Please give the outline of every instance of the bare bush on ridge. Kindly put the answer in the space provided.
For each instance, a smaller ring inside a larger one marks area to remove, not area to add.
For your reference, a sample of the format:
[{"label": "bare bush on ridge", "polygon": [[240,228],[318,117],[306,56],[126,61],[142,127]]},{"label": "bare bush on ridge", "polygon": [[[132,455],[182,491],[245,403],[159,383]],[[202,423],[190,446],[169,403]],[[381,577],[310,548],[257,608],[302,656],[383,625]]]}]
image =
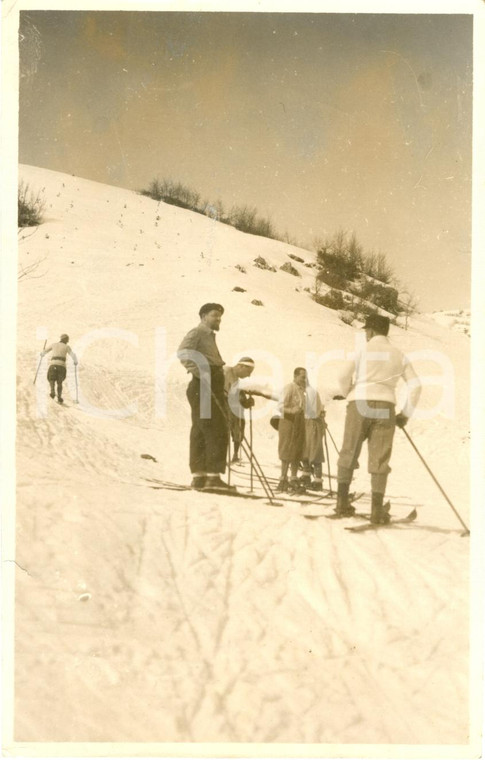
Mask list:
[{"label": "bare bush on ridge", "polygon": [[22,229],[26,227],[39,226],[44,220],[43,215],[45,207],[45,200],[42,195],[42,191],[34,192],[30,187],[28,183],[21,180],[18,187],[18,228]]}]

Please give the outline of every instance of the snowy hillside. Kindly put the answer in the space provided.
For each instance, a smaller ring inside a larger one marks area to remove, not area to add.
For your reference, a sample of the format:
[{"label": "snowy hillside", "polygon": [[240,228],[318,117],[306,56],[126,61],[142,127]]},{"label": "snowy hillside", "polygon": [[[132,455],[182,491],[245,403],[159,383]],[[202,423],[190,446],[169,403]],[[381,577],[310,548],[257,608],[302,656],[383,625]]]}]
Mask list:
[{"label": "snowy hillside", "polygon": [[[20,742],[192,742],[445,745],[458,745],[456,756],[465,756],[470,738],[469,671],[469,539],[461,537],[461,526],[402,433],[397,430],[388,493],[397,517],[417,508],[418,518],[414,524],[357,535],[345,531],[342,522],[303,519],[302,514],[325,515],[332,511],[331,500],[306,506],[286,501],[285,506],[187,491],[155,490],[156,480],[188,484],[189,409],[185,396],[187,374],[172,356],[185,333],[197,324],[200,304],[215,300],[226,307],[217,344],[228,365],[244,354],[254,356],[258,380],[278,388],[290,380],[294,366],[315,364],[325,351],[353,349],[356,331],[339,320],[337,313],[313,302],[305,288],[313,286],[312,254],[276,241],[244,234],[200,215],[120,189],[34,167],[21,166],[19,176],[46,197],[45,223],[19,236],[18,324],[16,655],[15,739]],[[390,338],[405,351],[422,352],[413,363],[420,374],[436,379],[442,370],[435,357],[444,356],[454,378],[454,410],[411,421],[408,431],[465,520],[469,525],[469,338],[428,317],[414,317],[407,331],[392,327]],[[66,331],[78,356],[79,405],[71,363],[63,408],[49,400],[44,359],[36,385],[33,381],[43,343],[57,338]],[[278,476],[277,435],[268,423],[273,404],[260,398],[253,412],[255,454],[270,479]],[[313,377],[327,403],[327,422],[337,446],[341,443],[346,404],[330,401],[337,361],[326,364]],[[369,479],[364,455],[354,485],[365,510],[369,504]],[[423,391],[422,409],[439,405],[442,389],[428,382]],[[247,492],[250,480],[248,462],[230,474],[233,482]],[[279,269],[290,261],[301,277]],[[330,467],[336,475],[336,452],[331,444]],[[276,271],[254,266],[260,256]],[[341,747],[341,755],[356,755],[352,747]]]},{"label": "snowy hillside", "polygon": [[468,335],[470,335],[470,329],[471,315],[469,310],[449,310],[443,311],[434,312],[430,315],[432,319],[436,321],[437,323],[447,327],[455,329]]}]

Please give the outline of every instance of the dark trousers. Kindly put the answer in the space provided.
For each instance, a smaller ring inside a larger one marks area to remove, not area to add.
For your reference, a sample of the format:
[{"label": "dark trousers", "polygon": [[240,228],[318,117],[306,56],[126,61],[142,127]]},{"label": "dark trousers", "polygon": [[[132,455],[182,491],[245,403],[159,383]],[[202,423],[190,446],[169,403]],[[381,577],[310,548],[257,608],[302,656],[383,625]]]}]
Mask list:
[{"label": "dark trousers", "polygon": [[191,409],[192,426],[190,433],[190,456],[189,461],[191,473],[224,473],[226,465],[227,450],[229,433],[226,415],[226,404],[223,387],[223,375],[221,370],[220,376],[216,372],[212,377],[212,389],[210,418],[201,418],[200,409],[201,383],[200,379],[194,376],[187,387],[187,396]]},{"label": "dark trousers", "polygon": [[51,395],[55,396],[55,385],[57,382],[57,392],[58,398],[62,398],[62,385],[64,380],[66,376],[66,367],[58,365],[50,365],[47,374],[47,378],[50,384],[51,391]]}]

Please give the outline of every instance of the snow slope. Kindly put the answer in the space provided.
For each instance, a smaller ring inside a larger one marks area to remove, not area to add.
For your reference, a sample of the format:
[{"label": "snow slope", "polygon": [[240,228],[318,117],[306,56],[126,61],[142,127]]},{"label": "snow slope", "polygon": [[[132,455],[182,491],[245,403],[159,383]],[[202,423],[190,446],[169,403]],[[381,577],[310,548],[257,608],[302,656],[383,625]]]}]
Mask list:
[{"label": "snow slope", "polygon": [[[17,742],[198,742],[339,744],[342,756],[355,754],[354,744],[443,745],[465,755],[470,741],[469,662],[469,539],[402,433],[397,431],[388,491],[396,516],[416,507],[419,519],[412,525],[354,536],[338,522],[302,519],[304,509],[320,515],[331,511],[331,502],[305,507],[289,502],[282,507],[193,492],[155,490],[153,479],[189,483],[188,460],[189,409],[185,399],[187,376],[180,364],[168,361],[186,331],[197,324],[200,304],[214,300],[226,306],[217,345],[228,364],[245,353],[255,356],[259,379],[279,387],[311,353],[353,348],[355,332],[332,311],[314,303],[304,288],[312,285],[312,269],[289,258],[291,252],[311,263],[311,254],[278,242],[244,234],[208,218],[119,189],[35,167],[21,166],[19,175],[46,198],[46,223],[19,236],[19,265],[26,273],[18,287],[18,345],[15,738]],[[429,356],[444,355],[453,371],[455,408],[451,417],[441,414],[413,421],[407,429],[465,520],[469,524],[469,338],[427,317],[416,316],[407,332],[394,327],[390,337],[406,351],[426,351],[415,363],[421,373],[436,376],[440,368]],[[53,340],[66,331],[79,358],[79,404],[75,403],[76,385],[70,364],[65,409],[49,401],[43,363],[35,387],[32,383],[44,339]],[[272,402],[257,401],[253,428],[255,453],[269,478],[278,475],[277,436],[268,423]],[[345,404],[329,401],[326,416],[336,445],[341,444]],[[326,365],[315,379],[325,399],[330,397],[337,362]],[[354,484],[367,508],[369,483],[364,456]],[[437,404],[442,390],[428,384],[423,391],[423,409]],[[248,463],[230,476],[244,492],[249,486]],[[279,271],[264,271],[252,265],[261,255]],[[288,260],[300,270],[301,278],[278,270]],[[125,417],[108,413],[134,404],[137,411]],[[336,473],[336,454],[331,445],[330,465]]]},{"label": "snow slope", "polygon": [[448,310],[446,311],[433,312],[430,316],[438,323],[448,327],[453,328],[470,336],[470,329],[471,315],[469,310]]}]

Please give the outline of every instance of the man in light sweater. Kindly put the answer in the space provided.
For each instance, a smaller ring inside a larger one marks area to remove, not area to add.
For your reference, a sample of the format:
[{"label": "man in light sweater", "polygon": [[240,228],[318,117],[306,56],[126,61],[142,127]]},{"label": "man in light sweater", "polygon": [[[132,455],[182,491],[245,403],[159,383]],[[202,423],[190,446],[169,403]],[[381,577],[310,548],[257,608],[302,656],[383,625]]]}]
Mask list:
[{"label": "man in light sweater", "polygon": [[44,349],[41,353],[41,357],[52,351],[52,355],[47,374],[47,378],[50,384],[50,395],[54,400],[55,396],[56,385],[57,383],[57,389],[58,403],[63,404],[62,391],[62,385],[67,373],[66,368],[66,362],[68,353],[76,366],[78,362],[76,356],[68,344],[70,337],[66,334],[61,334],[59,342],[54,343]]},{"label": "man in light sweater", "polygon": [[[421,386],[413,367],[402,352],[390,343],[387,337],[390,323],[387,317],[374,313],[367,318],[364,326],[366,333],[366,345],[347,366],[341,377],[342,396],[347,397],[348,403],[345,423],[344,438],[338,461],[338,491],[335,517],[352,516],[355,511],[349,501],[349,490],[354,470],[357,466],[363,442],[368,440],[368,470],[371,476],[372,497],[371,522],[375,524],[386,524],[390,517],[384,505],[384,500],[391,456],[395,427],[404,427],[416,406],[421,392]],[[401,378],[407,385],[407,401],[401,412],[396,414],[396,386]]]}]

